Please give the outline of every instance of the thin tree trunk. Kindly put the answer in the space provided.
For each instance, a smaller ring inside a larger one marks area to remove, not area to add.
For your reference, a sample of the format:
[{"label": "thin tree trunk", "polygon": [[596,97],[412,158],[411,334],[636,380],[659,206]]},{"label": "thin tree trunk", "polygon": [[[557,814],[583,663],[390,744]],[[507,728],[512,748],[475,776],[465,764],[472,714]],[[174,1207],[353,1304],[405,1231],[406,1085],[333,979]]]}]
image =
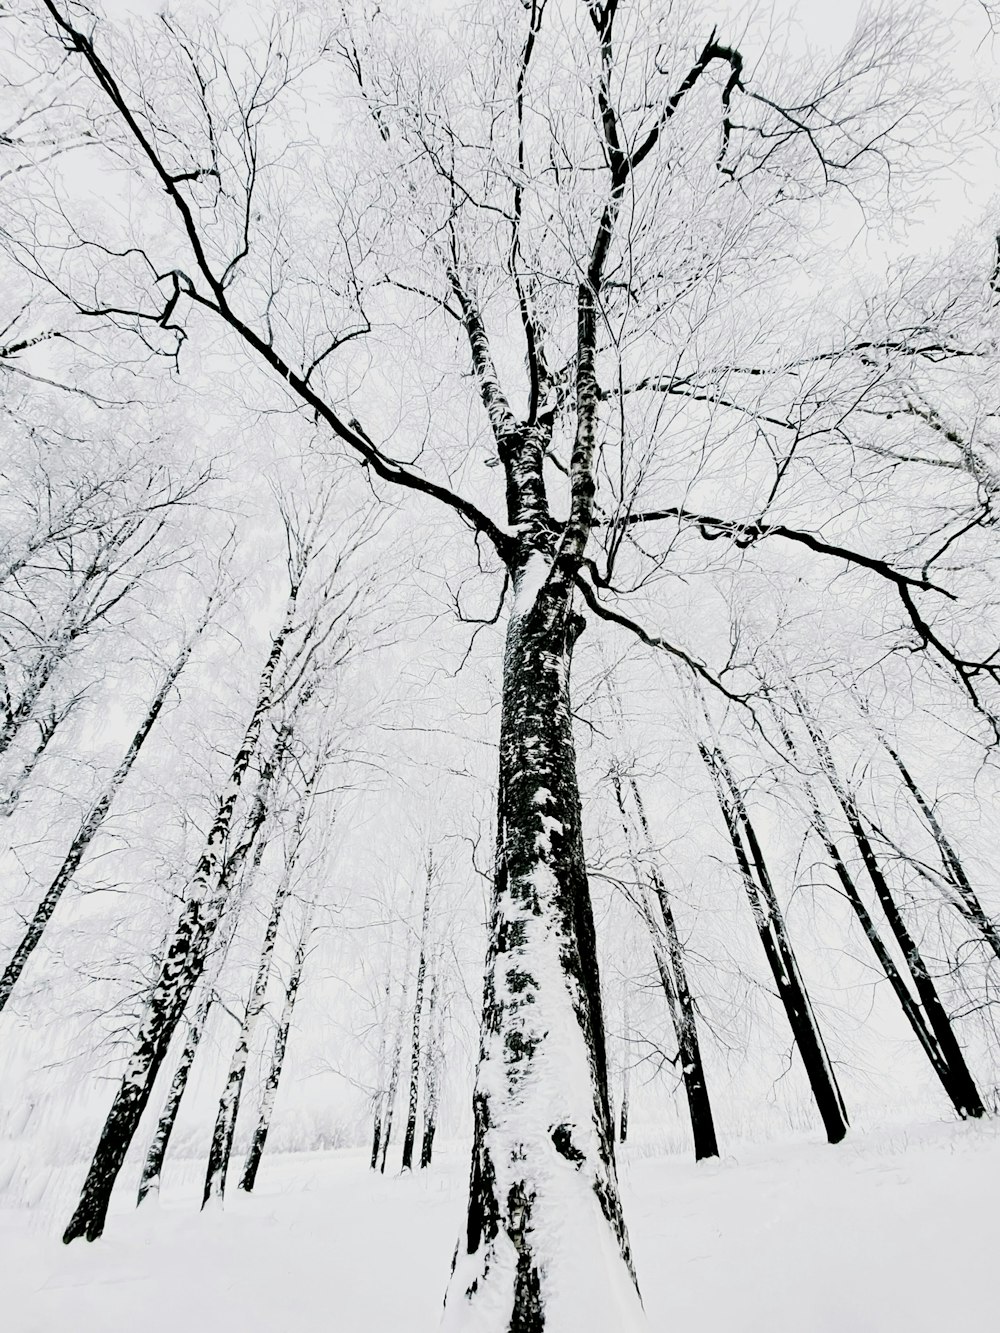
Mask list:
[{"label": "thin tree trunk", "polygon": [[440,995],[440,971],[441,963],[440,954],[434,970],[428,1006],[425,1046],[423,1062],[425,1084],[424,1095],[424,1112],[420,1159],[420,1169],[428,1167],[432,1160],[439,1096],[442,1031]]},{"label": "thin tree trunk", "polygon": [[126,753],[105,786],[101,795],[82,821],[60,868],[38,906],[26,931],[0,979],[0,1012],[4,1008],[28,960],[38,944],[64,892],[72,880],[89,846],[101,827],[119,790],[125,782],[175,683],[184,667],[207,620],[207,613],[165,676],[136,732]]},{"label": "thin tree trunk", "polygon": [[[809,805],[812,828],[818,838],[871,947],[912,1029],[937,1076],[950,1096],[950,1073],[947,1062],[919,1004],[912,994],[865,904],[857,884],[844,859],[822,812],[815,792],[809,780],[799,771],[798,775]],[[797,763],[799,758],[797,747],[779,712],[774,708],[774,715],[790,757]]]},{"label": "thin tree trunk", "polygon": [[920,810],[933,836],[948,878],[954,890],[956,906],[961,913],[981,934],[995,954],[1000,959],[1000,930],[984,909],[967,875],[959,855],[947,835],[931,804],[926,798],[898,753],[885,736],[877,732],[880,742],[894,762],[907,789]]},{"label": "thin tree trunk", "polygon": [[188,1024],[184,1046],[173,1077],[163,1109],[147,1153],[137,1194],[137,1205],[142,1203],[148,1196],[157,1194],[166,1154],[183,1097],[187,1087],[190,1073],[215,996],[212,985],[205,985],[201,1000]]},{"label": "thin tree trunk", "polygon": [[301,928],[272,1053],[271,1063],[265,1083],[258,1120],[238,1187],[250,1193],[254,1188],[269,1131],[287,1049],[288,1038],[296,1002],[300,988],[309,939],[311,932],[314,903],[310,903],[306,911]]},{"label": "thin tree trunk", "polygon": [[[675,1030],[684,1086],[689,1109],[696,1161],[718,1156],[719,1150],[697,1027],[696,1005],[689,984],[683,948],[666,885],[659,867],[642,797],[634,776],[629,775],[628,781],[637,813],[644,845],[648,876],[652,883],[662,919],[662,932],[667,942],[667,958],[663,957],[660,928],[647,910],[646,918],[653,942],[656,959]],[[629,839],[629,819],[619,777],[613,778],[627,837]],[[637,874],[642,875],[641,859],[636,855],[634,863]]]},{"label": "thin tree trunk", "polygon": [[[561,1329],[587,1307],[598,1326],[623,1330],[642,1320],[618,1189],[595,934],[587,874],[572,728],[569,680],[573,644],[584,623],[572,608],[573,566],[534,551],[514,571],[515,600],[507,630],[501,717],[497,848],[474,1109],[474,1142],[467,1231],[458,1251],[447,1298],[445,1327],[460,1331],[482,1317],[490,1327],[538,1333],[551,1322]],[[572,1272],[583,1284],[555,1294],[553,1275],[568,1283]]]},{"label": "thin tree trunk", "polygon": [[[621,1076],[621,1098],[618,1131],[618,1141],[623,1145],[627,1142],[629,1109],[629,1069],[627,1057],[622,1061]],[[623,1005],[623,1029],[627,1040],[631,1029],[628,999],[628,993],[626,989]]]},{"label": "thin tree trunk", "polygon": [[[380,1151],[385,1092],[380,1082],[372,1096],[373,1122],[373,1143],[370,1164],[371,1171],[377,1170]],[[379,1046],[377,1064],[377,1078],[381,1081],[385,1067],[386,1029],[389,1018],[390,1009],[391,947],[385,990],[385,1012],[383,1020],[379,1025]]]},{"label": "thin tree trunk", "polygon": [[985,1114],[985,1107],[938,991],[916,943],[904,920],[869,839],[856,803],[842,781],[825,738],[799,692],[793,689],[793,697],[812,740],[824,772],[844,813],[849,828],[886,919],[906,962],[925,1015],[934,1034],[949,1071],[947,1090],[961,1118],[978,1118]]},{"label": "thin tree trunk", "polygon": [[433,880],[433,853],[428,851],[425,892],[422,916],[411,1035],[410,1077],[407,1120],[404,1135],[402,1158],[402,1170],[411,1170],[416,1131],[419,1091],[421,1045],[421,1027],[426,964],[426,946]]},{"label": "thin tree trunk", "polygon": [[373,1143],[370,1162],[370,1167],[374,1172],[377,1168],[381,1136],[381,1095],[380,1093],[375,1102],[373,1133]]},{"label": "thin tree trunk", "polygon": [[405,1020],[406,990],[412,954],[412,941],[407,935],[407,945],[402,975],[403,983],[396,1023],[388,1086],[386,1091],[385,1114],[383,1119],[380,1173],[385,1174],[388,1150],[390,1145],[405,1036]]},{"label": "thin tree trunk", "polygon": [[228,1169],[253,1033],[263,1005],[270,978],[274,951],[283,911],[292,887],[295,868],[302,845],[313,789],[322,765],[318,762],[308,780],[300,802],[284,871],[275,894],[266,927],[253,986],[245,1008],[240,1030],[230,1063],[226,1084],[220,1101],[208,1159],[202,1202],[202,1208],[213,1198],[221,1202],[224,1196]]},{"label": "thin tree trunk", "polygon": [[398,1019],[392,1057],[388,1087],[386,1093],[386,1109],[383,1123],[380,1173],[385,1174],[388,1151],[390,1144],[402,1057],[404,1038],[404,1017],[401,1003]]},{"label": "thin tree trunk", "polygon": [[699,742],[699,750],[713,781],[759,935],[830,1143],[840,1142],[846,1134],[848,1120],[842,1096],[787,931],[760,846],[737,785],[721,752]]},{"label": "thin tree trunk", "polygon": [[293,624],[298,588],[293,584],[283,624],[275,638],[259,679],[255,704],[194,875],[188,901],[182,909],[127,1068],[107,1117],[76,1209],[62,1237],[66,1244],[81,1236],[91,1241],[101,1236],[112,1191],[172,1037],[206,962],[209,946],[231,887],[231,877],[220,864],[245,774],[258,752],[263,724],[271,708],[274,675]]},{"label": "thin tree trunk", "polygon": [[56,733],[57,729],[70,715],[83,695],[78,693],[70,699],[58,712],[55,707],[50,708],[45,716],[35,719],[39,734],[37,742],[23,763],[17,775],[10,783],[5,796],[0,801],[0,816],[10,816],[16,810],[28,782]]}]

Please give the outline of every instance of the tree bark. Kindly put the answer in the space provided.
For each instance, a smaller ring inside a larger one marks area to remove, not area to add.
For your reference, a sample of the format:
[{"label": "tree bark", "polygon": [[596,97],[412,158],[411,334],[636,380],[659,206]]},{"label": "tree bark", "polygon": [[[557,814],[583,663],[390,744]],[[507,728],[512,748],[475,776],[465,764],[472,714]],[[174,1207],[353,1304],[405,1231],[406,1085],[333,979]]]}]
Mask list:
[{"label": "tree bark", "polygon": [[37,908],[26,931],[0,979],[0,1012],[4,1008],[25,966],[38,944],[63,894],[73,878],[89,846],[101,827],[119,790],[126,780],[176,681],[187,662],[196,641],[206,622],[204,617],[164,677],[139,726],[126,753],[108,781],[101,795],[82,821],[60,868]]},{"label": "tree bark", "polygon": [[288,1038],[301,983],[312,924],[313,911],[315,904],[311,903],[306,911],[301,928],[272,1053],[271,1063],[265,1083],[257,1125],[253,1136],[238,1188],[251,1193],[255,1185],[271,1122],[287,1049]]},{"label": "tree bark", "polygon": [[[572,582],[561,568],[535,552],[515,572],[515,601],[507,630],[501,722],[497,849],[474,1111],[474,1141],[467,1233],[459,1248],[446,1304],[446,1327],[463,1330],[478,1317],[518,1333],[575,1327],[570,1320],[590,1307],[595,1327],[630,1328],[640,1309],[617,1185],[594,926],[585,861],[571,719],[569,679],[572,648],[582,624],[572,607]],[[550,1289],[551,1274],[579,1279],[573,1293]]]},{"label": "tree bark", "polygon": [[699,750],[713,781],[758,932],[818,1109],[831,1145],[840,1142],[847,1132],[848,1120],[842,1096],[792,947],[761,848],[738,787],[720,750],[710,750],[701,742]]},{"label": "tree bark", "polygon": [[103,1128],[77,1207],[62,1237],[65,1243],[81,1237],[94,1241],[102,1234],[112,1190],[140,1121],[172,1037],[205,964],[208,949],[231,887],[232,876],[225,873],[227,862],[220,863],[245,775],[258,750],[264,721],[271,709],[274,675],[293,624],[298,588],[293,584],[283,625],[273,640],[269,656],[260,675],[256,700],[193,878],[189,899],[183,908],[159,974],[128,1065]]},{"label": "tree bark", "polygon": [[411,1036],[410,1077],[407,1120],[404,1135],[402,1155],[402,1170],[411,1170],[417,1123],[421,1053],[421,1028],[426,965],[427,932],[429,920],[433,879],[433,854],[428,852],[425,892],[422,914]]}]

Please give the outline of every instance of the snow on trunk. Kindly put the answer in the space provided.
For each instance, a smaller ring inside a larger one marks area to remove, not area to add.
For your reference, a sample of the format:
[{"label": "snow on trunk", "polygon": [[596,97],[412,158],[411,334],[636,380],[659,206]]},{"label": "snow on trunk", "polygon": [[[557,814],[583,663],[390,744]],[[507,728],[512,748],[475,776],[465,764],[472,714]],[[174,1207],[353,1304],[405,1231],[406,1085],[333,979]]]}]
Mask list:
[{"label": "snow on trunk", "polygon": [[618,1195],[594,929],[585,862],[570,709],[569,672],[573,643],[583,624],[572,609],[572,579],[558,568],[540,577],[535,558],[517,595],[507,635],[501,729],[497,853],[474,1110],[475,1125],[467,1232],[459,1245],[446,1302],[444,1328],[458,1333],[575,1333],[591,1327],[625,1333],[645,1326]]}]

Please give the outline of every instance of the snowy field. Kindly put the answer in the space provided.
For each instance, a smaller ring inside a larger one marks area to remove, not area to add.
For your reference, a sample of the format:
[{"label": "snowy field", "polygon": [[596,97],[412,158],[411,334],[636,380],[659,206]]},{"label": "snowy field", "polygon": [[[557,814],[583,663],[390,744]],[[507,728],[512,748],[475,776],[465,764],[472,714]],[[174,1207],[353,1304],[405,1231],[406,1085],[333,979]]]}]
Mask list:
[{"label": "snowy field", "polygon": [[[952,1329],[995,1329],[1000,1171],[1000,1126],[924,1125],[854,1136],[842,1145],[753,1145],[705,1167],[678,1157],[644,1156],[641,1145],[623,1151],[622,1171],[626,1210],[651,1329],[687,1333],[947,1333]],[[125,1206],[115,1209],[103,1241],[63,1247],[41,1223],[39,1210],[0,1213],[5,1333],[407,1333],[430,1333],[438,1324],[440,1304],[464,1202],[465,1155],[454,1150],[429,1175],[374,1179],[357,1152],[267,1158],[255,1197],[233,1197],[223,1213],[200,1215],[195,1208],[200,1173],[178,1165],[159,1203],[138,1213]]]}]

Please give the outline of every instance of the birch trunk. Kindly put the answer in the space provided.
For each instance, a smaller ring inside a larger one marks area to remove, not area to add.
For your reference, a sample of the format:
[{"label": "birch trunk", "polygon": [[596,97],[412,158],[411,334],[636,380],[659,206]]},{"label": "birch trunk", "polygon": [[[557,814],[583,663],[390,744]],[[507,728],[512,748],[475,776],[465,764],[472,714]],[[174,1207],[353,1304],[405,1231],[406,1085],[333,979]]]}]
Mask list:
[{"label": "birch trunk", "polygon": [[284,623],[272,642],[271,651],[259,678],[257,698],[192,881],[189,899],[182,910],[137,1037],[133,1052],[105,1123],[75,1211],[62,1237],[65,1243],[81,1237],[94,1241],[102,1234],[111,1194],[174,1032],[205,965],[209,947],[233,881],[221,860],[245,774],[258,752],[263,725],[271,707],[274,676],[292,626],[298,587],[293,586],[287,605]]},{"label": "birch trunk", "polygon": [[251,1193],[255,1185],[271,1122],[287,1049],[288,1038],[301,983],[312,924],[314,902],[307,909],[301,928],[272,1053],[271,1063],[265,1083],[258,1120],[238,1187]]},{"label": "birch trunk", "polygon": [[202,1202],[202,1208],[213,1198],[221,1202],[224,1196],[233,1140],[240,1106],[250,1047],[257,1021],[262,1010],[271,974],[275,946],[284,908],[291,890],[295,868],[302,845],[312,792],[319,770],[318,764],[307,784],[298,808],[290,849],[267,922],[253,986],[245,1008],[240,1030],[230,1063],[226,1084],[220,1101],[208,1159]]},{"label": "birch trunk", "polygon": [[421,1029],[426,963],[426,946],[433,879],[433,863],[432,854],[428,854],[425,893],[423,907],[411,1035],[410,1077],[407,1120],[404,1135],[402,1158],[402,1170],[411,1170],[416,1131],[419,1094],[421,1043]]},{"label": "birch trunk", "polygon": [[60,868],[38,906],[26,931],[0,979],[0,1012],[4,1008],[25,966],[41,939],[45,929],[66,889],[72,881],[89,846],[100,829],[119,790],[125,782],[175,683],[188,660],[197,638],[205,624],[204,619],[166,674],[136,732],[126,753],[108,781],[101,795],[82,821]]},{"label": "birch trunk", "polygon": [[158,1194],[164,1161],[180,1107],[205,1026],[215,999],[214,990],[210,984],[206,984],[201,999],[188,1025],[183,1049],[170,1085],[169,1091],[145,1160],[137,1195],[137,1206],[149,1196]]},{"label": "birch trunk", "polygon": [[432,1160],[438,1105],[440,1078],[442,1031],[440,995],[440,974],[441,960],[440,953],[434,970],[428,1007],[423,1063],[425,1084],[424,1095],[424,1115],[420,1159],[421,1170],[428,1167]]}]

